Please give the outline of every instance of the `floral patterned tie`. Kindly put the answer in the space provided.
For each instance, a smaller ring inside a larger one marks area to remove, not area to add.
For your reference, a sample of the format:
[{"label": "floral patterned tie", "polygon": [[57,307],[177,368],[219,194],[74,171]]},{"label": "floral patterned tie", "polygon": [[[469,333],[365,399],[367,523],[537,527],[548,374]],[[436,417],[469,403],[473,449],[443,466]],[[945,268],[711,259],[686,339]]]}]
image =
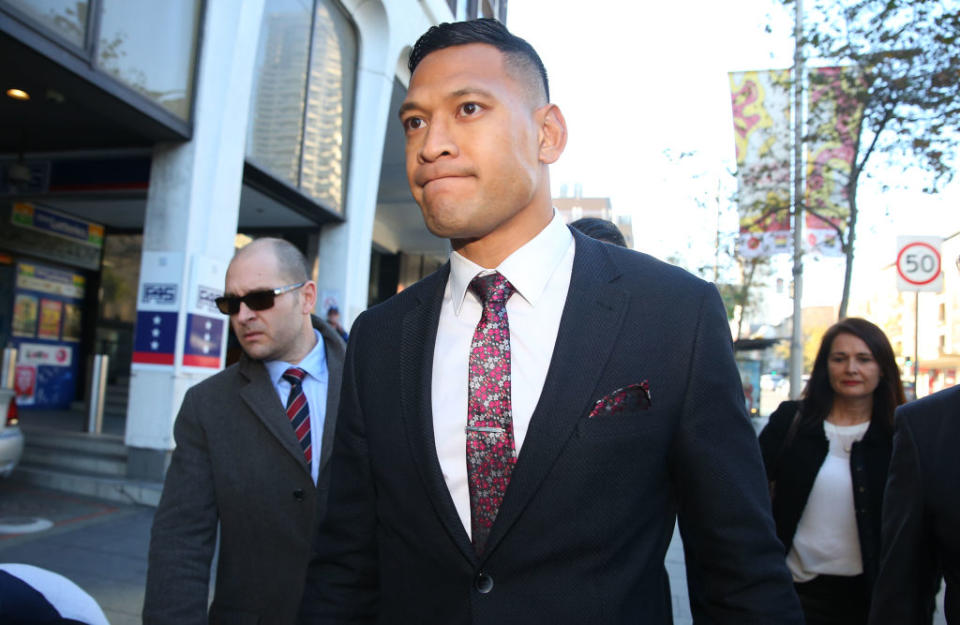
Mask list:
[{"label": "floral patterned tie", "polygon": [[501,273],[475,277],[469,287],[483,305],[483,311],[472,340],[469,359],[468,394],[468,422],[466,428],[466,453],[470,499],[472,540],[478,554],[482,553],[508,484],[516,460],[511,405],[511,354],[506,302],[515,290]]}]

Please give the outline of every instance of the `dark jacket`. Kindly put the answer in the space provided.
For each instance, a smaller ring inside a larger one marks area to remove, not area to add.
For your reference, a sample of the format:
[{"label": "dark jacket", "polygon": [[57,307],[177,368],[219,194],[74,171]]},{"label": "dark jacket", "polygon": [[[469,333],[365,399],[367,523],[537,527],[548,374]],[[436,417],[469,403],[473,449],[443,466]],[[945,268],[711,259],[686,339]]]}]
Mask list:
[{"label": "dark jacket", "polygon": [[957,493],[960,482],[960,385],[898,407],[892,460],[886,492],[883,525],[883,563],[877,581],[869,625],[929,625],[941,574],[945,582],[944,616],[950,625],[960,624],[960,500]]},{"label": "dark jacket", "polygon": [[[802,624],[802,614],[774,532],[757,443],[748,421],[722,303],[714,286],[637,252],[601,243],[574,232],[576,248],[569,290],[547,376],[507,490],[482,556],[477,556],[447,488],[437,456],[430,402],[435,341],[449,265],[361,315],[352,327],[333,454],[329,515],[318,539],[304,595],[302,623],[392,625],[437,624],[661,625],[669,620],[663,560],[678,516],[689,570],[698,571],[690,589],[694,621],[719,625]],[[603,406],[620,388],[647,380],[653,403],[633,405],[619,413],[588,418],[599,400]]]},{"label": "dark jacket", "polygon": [[[768,479],[776,483],[772,506],[778,536],[783,543],[785,554],[790,551],[796,530],[817,475],[828,453],[829,445],[820,420],[814,423],[801,422],[790,442],[783,448],[790,425],[800,405],[796,400],[782,403],[771,416],[759,439]],[[853,444],[850,457],[855,510],[864,571],[868,585],[871,589],[879,567],[882,501],[892,447],[892,430],[890,425],[874,419],[870,425],[862,440]]]},{"label": "dark jacket", "polygon": [[[258,623],[262,625],[291,625],[295,620],[312,541],[325,509],[329,480],[329,461],[339,401],[339,390],[345,347],[338,334],[314,316],[313,323],[323,336],[329,376],[324,430],[315,434],[321,442],[318,482],[316,486],[281,401],[262,361],[243,356],[239,362],[187,390],[174,427],[176,443],[152,529],[143,614],[143,625],[188,625]],[[219,526],[219,543],[215,595],[208,614],[210,571]]]}]

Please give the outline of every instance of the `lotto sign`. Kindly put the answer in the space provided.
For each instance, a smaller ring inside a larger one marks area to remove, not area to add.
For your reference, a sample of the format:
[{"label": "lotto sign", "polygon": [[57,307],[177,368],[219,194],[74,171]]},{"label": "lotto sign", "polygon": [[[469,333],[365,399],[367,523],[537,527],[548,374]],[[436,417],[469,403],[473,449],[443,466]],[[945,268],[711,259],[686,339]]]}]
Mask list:
[{"label": "lotto sign", "polygon": [[897,256],[896,260],[898,291],[915,291],[942,292],[943,278],[941,268],[941,249],[942,237],[930,237],[917,236],[913,237],[897,237]]}]

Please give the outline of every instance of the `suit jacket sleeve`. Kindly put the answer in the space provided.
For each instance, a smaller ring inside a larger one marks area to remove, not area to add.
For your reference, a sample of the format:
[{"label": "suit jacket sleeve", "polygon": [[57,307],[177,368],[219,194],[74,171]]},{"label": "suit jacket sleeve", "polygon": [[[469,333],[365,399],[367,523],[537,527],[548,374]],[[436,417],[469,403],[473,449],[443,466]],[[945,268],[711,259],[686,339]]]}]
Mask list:
[{"label": "suit jacket sleeve", "polygon": [[152,526],[143,617],[143,625],[204,625],[208,622],[207,611],[211,562],[214,550],[218,516],[213,485],[214,481],[206,441],[206,433],[193,406],[194,389],[187,392],[175,423],[174,432],[176,444],[165,480],[163,492]]},{"label": "suit jacket sleeve", "polygon": [[692,612],[695,622],[737,625],[778,623],[784,625],[804,622],[785,562],[782,547],[775,534],[765,476],[754,429],[748,419],[724,309],[716,289],[706,284],[702,290],[699,319],[689,359],[690,367],[680,426],[674,445],[671,471],[677,495],[679,522],[687,563]]},{"label": "suit jacket sleeve", "polygon": [[799,402],[793,401],[784,401],[778,407],[770,416],[766,425],[761,432],[758,439],[768,481],[773,480],[778,469],[779,461],[783,451],[785,440],[799,406]]},{"label": "suit jacket sleeve", "polygon": [[896,423],[890,467],[885,491],[882,518],[882,550],[880,571],[874,588],[870,625],[918,625],[930,623],[937,581],[932,560],[932,546],[928,541],[927,522],[924,511],[924,478],[919,454],[909,420],[905,414],[899,414]]},{"label": "suit jacket sleeve", "polygon": [[364,417],[359,397],[357,366],[363,338],[363,314],[352,327],[353,339],[348,345],[344,366],[344,373],[331,467],[330,498],[327,514],[316,539],[313,557],[309,566],[300,613],[300,623],[373,623],[376,617],[378,593],[378,578],[376,536],[377,518],[374,489],[366,440]]}]

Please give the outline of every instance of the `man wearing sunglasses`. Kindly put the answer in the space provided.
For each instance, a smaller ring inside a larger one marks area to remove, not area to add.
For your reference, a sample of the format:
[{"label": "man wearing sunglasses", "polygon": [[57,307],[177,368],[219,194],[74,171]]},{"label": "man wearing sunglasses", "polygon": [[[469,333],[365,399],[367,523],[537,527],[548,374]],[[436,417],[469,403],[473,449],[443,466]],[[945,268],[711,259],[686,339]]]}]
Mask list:
[{"label": "man wearing sunglasses", "polygon": [[[152,531],[143,619],[144,624],[204,624],[208,622],[294,623],[301,594],[312,541],[325,508],[329,477],[327,466],[337,408],[345,345],[335,331],[312,314],[318,293],[301,252],[282,239],[258,239],[236,253],[227,270],[224,295],[216,300],[218,308],[227,316],[244,353],[239,362],[187,391],[174,427],[176,443]],[[215,595],[208,614],[209,579],[219,523],[219,548]]]}]

